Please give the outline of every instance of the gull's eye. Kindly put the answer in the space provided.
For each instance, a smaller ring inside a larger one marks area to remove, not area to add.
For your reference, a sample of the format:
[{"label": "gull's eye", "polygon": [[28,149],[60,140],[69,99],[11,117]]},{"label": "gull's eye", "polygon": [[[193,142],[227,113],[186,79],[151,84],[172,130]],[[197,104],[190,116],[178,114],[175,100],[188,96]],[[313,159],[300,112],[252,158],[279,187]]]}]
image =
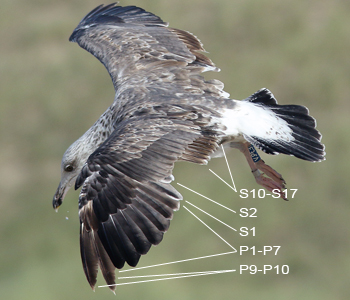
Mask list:
[{"label": "gull's eye", "polygon": [[75,168],[71,165],[69,164],[65,166],[64,169],[66,172],[72,172],[74,169]]}]

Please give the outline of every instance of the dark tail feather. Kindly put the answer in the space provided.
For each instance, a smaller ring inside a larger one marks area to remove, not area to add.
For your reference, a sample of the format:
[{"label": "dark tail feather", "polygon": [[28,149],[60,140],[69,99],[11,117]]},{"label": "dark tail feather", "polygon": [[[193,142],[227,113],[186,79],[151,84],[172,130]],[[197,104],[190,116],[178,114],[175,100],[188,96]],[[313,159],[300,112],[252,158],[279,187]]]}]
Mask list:
[{"label": "dark tail feather", "polygon": [[313,117],[309,115],[309,111],[306,107],[298,105],[278,105],[276,100],[271,92],[266,89],[262,89],[245,100],[269,109],[276,114],[277,117],[282,119],[288,123],[288,127],[293,131],[292,134],[293,140],[289,141],[283,140],[284,139],[267,140],[254,136],[244,136],[248,141],[268,154],[276,154],[281,153],[291,155],[293,155],[298,158],[314,162],[325,160],[325,147],[321,142],[322,135],[320,133],[316,128],[316,121]]}]

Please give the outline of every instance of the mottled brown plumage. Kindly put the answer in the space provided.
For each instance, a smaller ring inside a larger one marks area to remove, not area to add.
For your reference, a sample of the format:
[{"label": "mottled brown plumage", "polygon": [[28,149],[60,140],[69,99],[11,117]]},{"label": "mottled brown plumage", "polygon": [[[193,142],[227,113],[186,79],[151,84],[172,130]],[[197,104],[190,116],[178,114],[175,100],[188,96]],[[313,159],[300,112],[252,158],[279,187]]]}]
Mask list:
[{"label": "mottled brown plumage", "polygon": [[115,268],[122,268],[125,263],[136,267],[141,255],[146,254],[152,245],[159,244],[168,228],[174,211],[178,209],[181,196],[170,183],[173,179],[172,172],[175,162],[181,160],[202,164],[206,164],[221,143],[230,143],[244,152],[251,167],[264,170],[271,179],[256,174],[258,182],[269,189],[275,188],[281,191],[284,182],[278,173],[261,162],[256,164],[252,162],[246,147],[251,143],[271,154],[283,153],[314,161],[323,160],[324,148],[320,141],[321,136],[315,128],[315,121],[302,106],[279,106],[269,90],[263,89],[243,101],[232,100],[223,89],[223,84],[216,80],[206,81],[200,74],[208,70],[218,71],[212,61],[203,54],[204,49],[200,41],[192,34],[181,30],[170,28],[158,17],[137,7],[132,6],[122,7],[112,4],[105,6],[101,5],[85,16],[69,38],[91,53],[103,63],[111,76],[115,91],[114,102],[87,132],[69,147],[63,156],[61,168],[61,181],[53,200],[53,207],[58,209],[67,191],[75,183],[75,189],[81,187],[79,206],[81,255],[85,274],[90,285],[94,288],[99,267],[110,289],[115,290]]}]

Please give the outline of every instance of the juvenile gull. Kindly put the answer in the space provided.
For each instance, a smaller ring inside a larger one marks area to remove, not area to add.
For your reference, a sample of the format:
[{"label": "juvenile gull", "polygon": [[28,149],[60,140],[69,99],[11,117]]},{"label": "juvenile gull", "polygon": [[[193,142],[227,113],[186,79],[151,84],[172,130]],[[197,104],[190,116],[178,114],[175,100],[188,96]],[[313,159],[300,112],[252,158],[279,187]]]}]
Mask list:
[{"label": "juvenile gull", "polygon": [[167,230],[174,211],[178,209],[181,196],[170,183],[173,179],[172,172],[175,162],[180,160],[203,164],[218,153],[219,146],[224,144],[240,150],[245,156],[257,182],[270,191],[276,190],[283,199],[284,182],[283,177],[260,159],[253,145],[270,154],[282,153],[313,162],[323,160],[325,155],[320,133],[315,129],[317,122],[309,115],[307,107],[296,105],[279,105],[270,91],[262,89],[243,101],[232,100],[223,89],[223,84],[216,80],[206,80],[199,74],[209,70],[218,71],[212,61],[203,54],[204,50],[200,41],[189,32],[171,28],[157,16],[135,6],[119,7],[114,4],[100,5],[83,18],[70,37],[70,41],[75,42],[98,58],[109,71],[115,90],[115,100],[90,129],[65,151],[61,165],[61,181],[53,199],[53,208],[58,209],[69,188],[75,183],[75,190],[82,186],[79,198],[80,237],[81,256],[85,274],[90,285],[94,288],[99,267],[108,285],[115,284],[115,268],[122,268],[125,262],[131,266],[136,266],[141,255],[146,254],[152,245],[158,245]]}]

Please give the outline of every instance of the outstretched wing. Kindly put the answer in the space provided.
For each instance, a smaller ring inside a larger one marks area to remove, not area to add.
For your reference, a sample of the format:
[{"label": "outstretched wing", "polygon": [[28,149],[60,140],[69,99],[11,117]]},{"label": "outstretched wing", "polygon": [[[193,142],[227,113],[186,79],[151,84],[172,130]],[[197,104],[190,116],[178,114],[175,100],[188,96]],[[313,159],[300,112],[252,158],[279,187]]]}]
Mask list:
[{"label": "outstretched wing", "polygon": [[[176,86],[179,90],[195,84],[190,82],[190,76],[209,70],[218,70],[209,58],[202,53],[204,49],[201,43],[195,36],[188,32],[167,27],[167,23],[163,22],[160,18],[140,8],[133,6],[122,7],[113,5],[99,6],[83,18],[70,37],[70,41],[76,42],[83,48],[91,53],[101,61],[107,69],[112,79],[116,91],[120,92],[128,86],[155,86],[160,82],[163,89]],[[219,94],[222,93],[222,83],[205,82],[201,79],[200,86],[200,92],[210,89]]]},{"label": "outstretched wing", "polygon": [[208,135],[203,137],[199,127],[189,121],[150,116],[151,117],[128,120],[119,123],[112,134],[89,158],[76,181],[76,189],[82,185],[79,201],[81,255],[86,276],[91,286],[95,286],[98,266],[100,267],[107,284],[114,284],[114,268],[122,268],[125,262],[132,266],[136,266],[141,255],[147,253],[151,246],[159,243],[162,239],[169,226],[169,222],[173,215],[173,211],[178,209],[181,196],[170,184],[173,178],[172,173],[174,164],[177,160],[182,159],[204,163],[208,160],[210,155],[217,147],[217,137]]},{"label": "outstretched wing", "polygon": [[131,267],[136,265],[141,255],[147,253],[151,246],[159,243],[167,229],[174,210],[178,209],[181,195],[170,185],[174,163],[179,159],[199,163],[205,163],[216,149],[218,140],[218,125],[211,122],[212,116],[218,116],[217,105],[220,101],[232,106],[232,101],[226,98],[222,83],[218,81],[206,81],[198,75],[205,70],[216,70],[215,65],[200,51],[205,51],[197,38],[188,32],[170,28],[158,17],[135,6],[121,7],[113,4],[105,6],[99,6],[83,18],[70,37],[70,41],[74,41],[98,58],[106,67],[112,79],[116,92],[116,100],[111,107],[114,130],[107,140],[91,155],[76,181],[76,188],[83,186],[79,199],[81,230],[81,253],[85,274],[91,286],[95,286],[98,266],[99,266],[108,284],[113,284],[115,279],[114,269],[123,267],[126,261]]}]

